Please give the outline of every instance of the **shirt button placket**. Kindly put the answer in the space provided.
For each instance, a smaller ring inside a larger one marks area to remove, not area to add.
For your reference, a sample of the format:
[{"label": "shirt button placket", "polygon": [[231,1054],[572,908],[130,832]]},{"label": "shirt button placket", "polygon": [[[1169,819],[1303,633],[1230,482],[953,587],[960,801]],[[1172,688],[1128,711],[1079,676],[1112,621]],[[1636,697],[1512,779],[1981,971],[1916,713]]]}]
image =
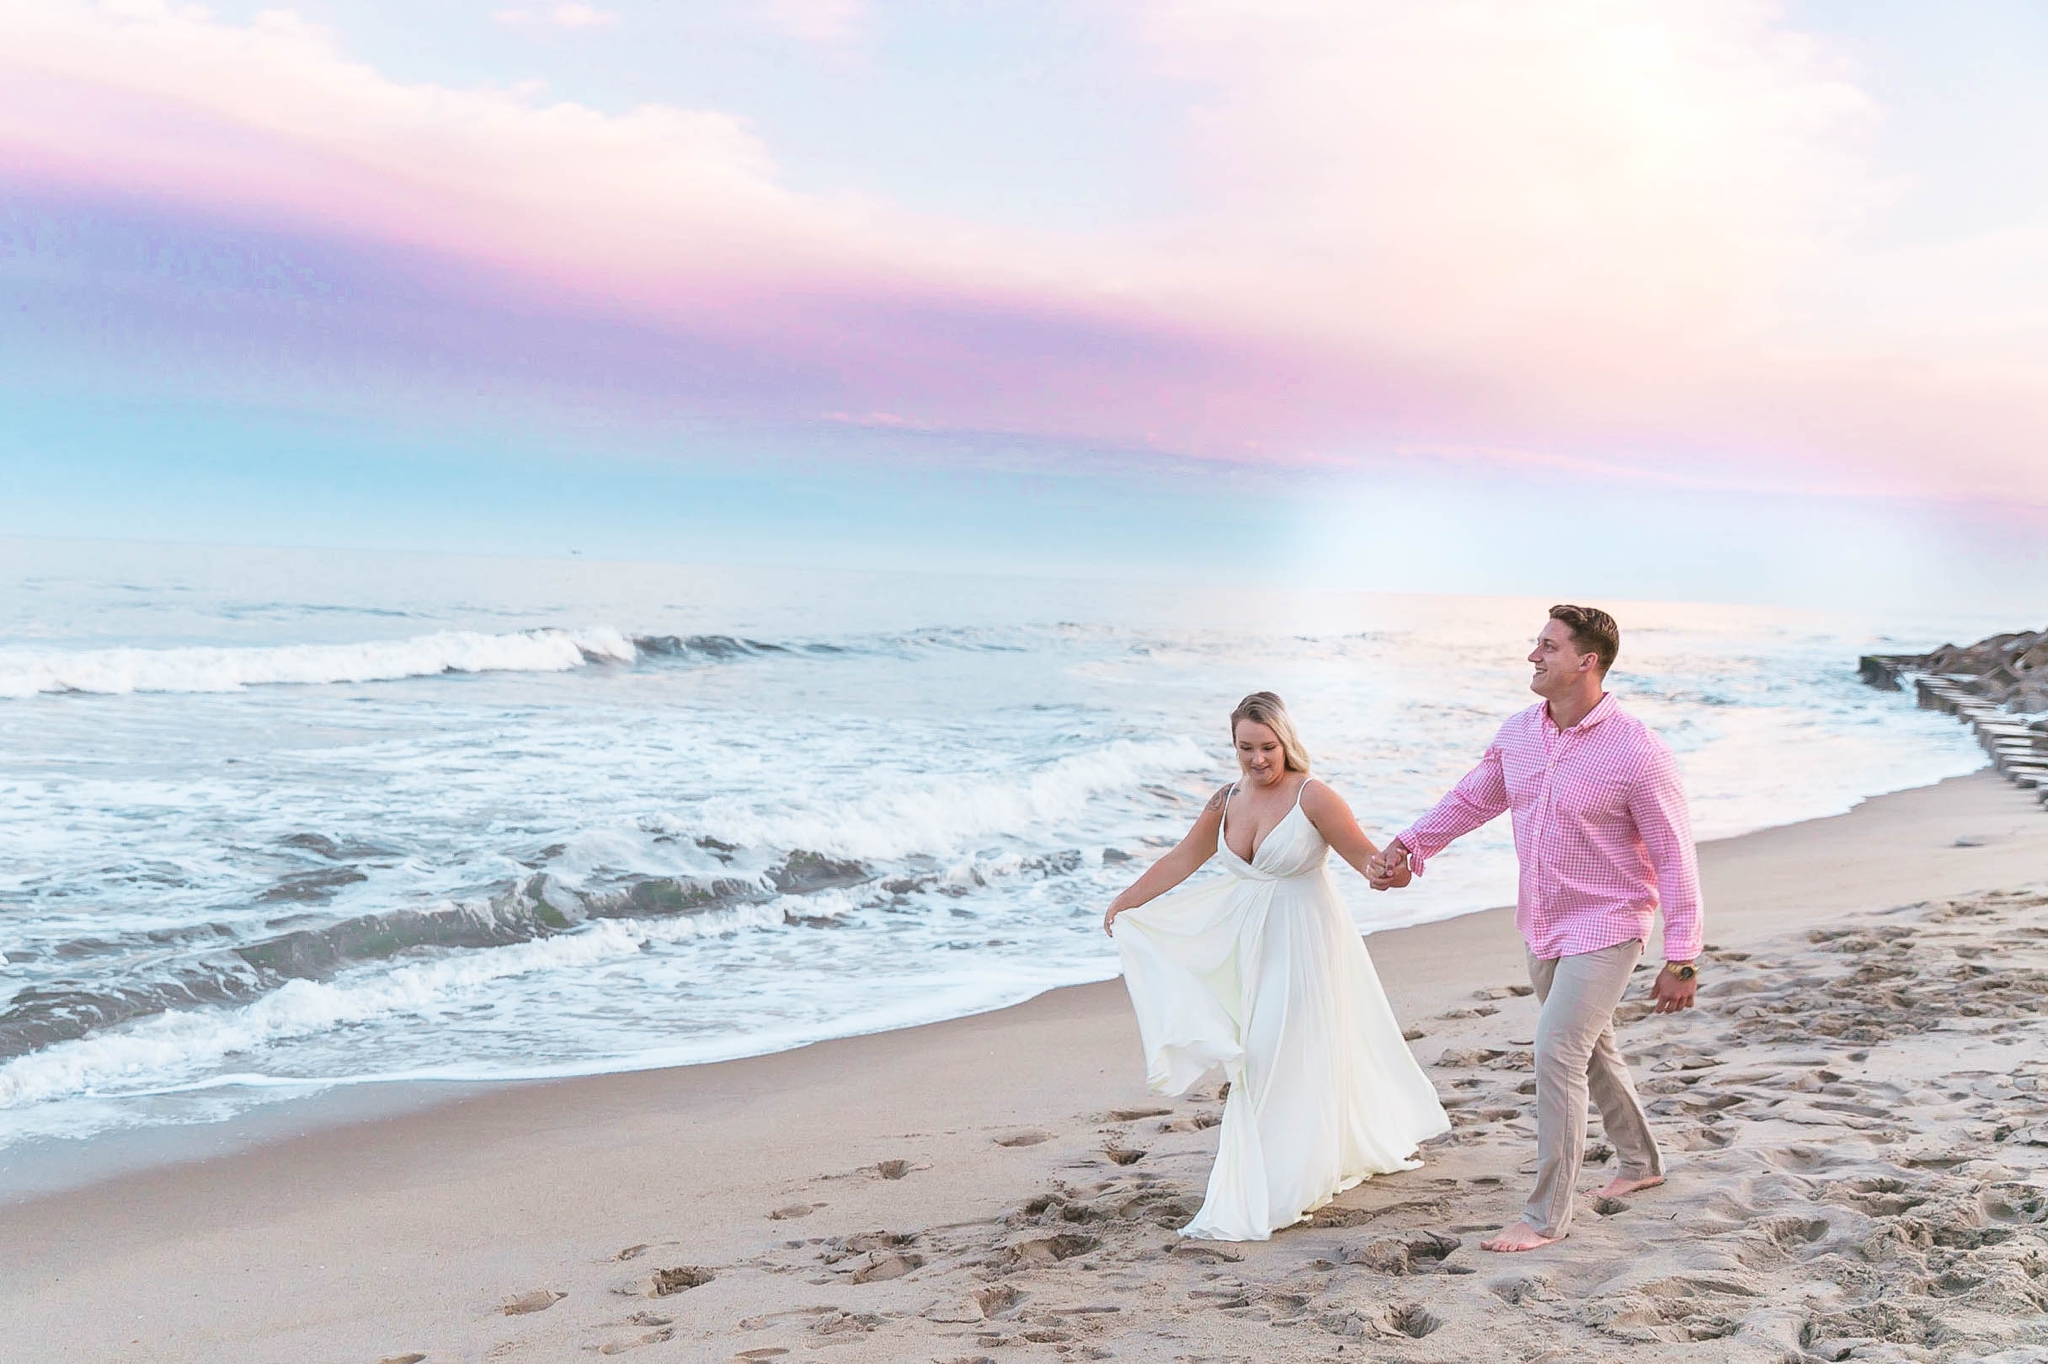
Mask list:
[{"label": "shirt button placket", "polygon": [[1560,864],[1564,854],[1561,846],[1563,830],[1556,826],[1556,754],[1565,744],[1565,733],[1560,730],[1555,742],[1543,744],[1544,770],[1542,777],[1550,806],[1544,826],[1550,830],[1550,855],[1544,868],[1544,896],[1554,908],[1557,894],[1565,888],[1565,868]]}]

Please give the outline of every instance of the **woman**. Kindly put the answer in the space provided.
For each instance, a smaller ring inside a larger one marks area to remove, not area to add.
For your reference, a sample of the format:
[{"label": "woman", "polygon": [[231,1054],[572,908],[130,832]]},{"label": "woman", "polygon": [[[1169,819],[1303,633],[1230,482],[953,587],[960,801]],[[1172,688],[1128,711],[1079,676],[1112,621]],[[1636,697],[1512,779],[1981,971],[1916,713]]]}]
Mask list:
[{"label": "woman", "polygon": [[[1264,1240],[1373,1174],[1417,1167],[1416,1146],[1450,1126],[1432,1088],[1408,1050],[1362,941],[1341,903],[1325,862],[1331,848],[1361,873],[1377,851],[1334,790],[1309,776],[1309,759],[1279,696],[1263,691],[1244,698],[1230,718],[1241,778],[1214,795],[1186,837],[1115,900],[1105,916],[1137,1014],[1152,1089],[1183,1094],[1203,1073],[1220,1066],[1231,1084],[1205,1203],[1182,1235],[1217,1240]],[[1166,895],[1214,856],[1228,874],[1219,880]]]}]

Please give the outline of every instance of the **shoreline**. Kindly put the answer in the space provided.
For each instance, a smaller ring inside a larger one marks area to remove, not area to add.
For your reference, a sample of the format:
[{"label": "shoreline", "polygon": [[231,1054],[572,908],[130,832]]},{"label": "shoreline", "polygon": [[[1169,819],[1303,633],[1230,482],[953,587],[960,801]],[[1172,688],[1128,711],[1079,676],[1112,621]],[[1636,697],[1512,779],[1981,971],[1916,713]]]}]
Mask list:
[{"label": "shoreline", "polygon": [[[81,1138],[34,1138],[0,1154],[0,1210],[148,1172],[242,1157],[265,1148],[344,1128],[394,1120],[482,1097],[747,1065],[841,1044],[947,1028],[1078,992],[1109,990],[1122,1001],[1120,977],[1054,987],[1020,1000],[928,1022],[844,1034],[773,1050],[702,1062],[514,1079],[398,1079],[343,1082],[214,1121],[117,1129]],[[1861,837],[1855,821],[1888,816],[1894,809],[1908,805],[1957,828],[1954,838],[1982,838],[1978,823],[2001,818],[1991,787],[2000,774],[1990,769],[1868,798],[1847,811],[1699,843],[1703,877],[1708,881],[1710,942],[1745,935],[1753,928],[1741,906],[1716,903],[1711,882],[1722,866],[1739,871],[1782,855],[1784,842],[1814,840],[1824,849]],[[1512,940],[1512,906],[1498,906],[1367,934],[1375,956],[1439,932],[1469,933],[1450,927],[1504,918]],[[1818,903],[1845,908],[1858,902],[1855,892],[1876,887],[1838,865]],[[1722,927],[1732,914],[1740,928],[1734,936]],[[1399,1008],[1401,989],[1390,981],[1388,990]],[[2048,837],[2042,838],[2043,866],[2048,866]],[[2005,862],[1995,850],[1979,861]],[[1419,1007],[1437,1003],[1432,991]],[[1991,882],[1971,890],[1997,889]]]},{"label": "shoreline", "polygon": [[[1005,1010],[731,1062],[495,1087],[392,1116],[321,1128],[209,1160],[139,1169],[8,1207],[0,1237],[0,1312],[24,1357],[82,1360],[353,1359],[434,1364],[648,1350],[646,1360],[765,1359],[824,1344],[842,1361],[975,1358],[975,1348],[1012,1348],[999,1360],[1080,1357],[1048,1346],[1097,1339],[1126,1359],[1184,1358],[1189,1331],[1229,1354],[1277,1308],[1218,1313],[1233,1280],[1332,1272],[1380,1246],[1375,1229],[1426,1216],[1439,1251],[1519,1203],[1517,1162],[1528,1155],[1512,1088],[1514,1059],[1534,1022],[1510,911],[1495,910],[1374,935],[1369,943],[1399,1016],[1425,1034],[1415,1047],[1461,1124],[1420,1170],[1367,1181],[1309,1226],[1205,1258],[1176,1254],[1170,1225],[1207,1172],[1215,1094],[1165,1101],[1148,1094],[1122,983],[1061,988]],[[1697,1013],[1632,1025],[1623,1040],[1669,1112],[1701,1072],[1667,1076],[1687,1029],[1730,1026],[1744,999],[1805,996],[1803,955],[1775,973],[1739,958],[1756,944],[1858,914],[2048,880],[2048,820],[2012,785],[1984,772],[1871,800],[1846,814],[1702,846],[1713,965]],[[1545,1271],[1612,1248],[1627,1219],[1591,1215]],[[1347,1306],[1325,1328],[1407,1343],[1416,1306],[1384,1321]],[[1710,1196],[1707,1147],[1680,1145],[1672,1186],[1689,1204]],[[1077,1198],[1126,1198],[1115,1216],[1074,1207],[1071,1231],[1017,1232]],[[1104,1259],[1058,1264],[1063,1246],[1101,1246]],[[1478,1269],[1526,1276],[1542,1265],[1483,1259]],[[962,1252],[966,1236],[999,1239],[994,1250]],[[1472,1056],[1500,1059],[1466,1079]]]}]

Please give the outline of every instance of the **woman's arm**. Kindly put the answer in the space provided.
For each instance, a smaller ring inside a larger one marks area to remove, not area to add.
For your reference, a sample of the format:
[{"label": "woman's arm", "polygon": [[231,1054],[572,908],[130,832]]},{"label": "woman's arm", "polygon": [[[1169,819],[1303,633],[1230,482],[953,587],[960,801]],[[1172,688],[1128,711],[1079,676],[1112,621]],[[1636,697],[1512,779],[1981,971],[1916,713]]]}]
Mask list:
[{"label": "woman's arm", "polygon": [[[1380,851],[1361,829],[1344,799],[1321,780],[1312,780],[1301,792],[1301,806],[1311,822],[1340,857],[1370,880],[1374,874],[1367,865]],[[1396,886],[1406,886],[1414,874],[1404,865],[1389,883]]]},{"label": "woman's arm", "polygon": [[1146,903],[1183,882],[1215,854],[1224,806],[1230,788],[1224,787],[1214,794],[1181,842],[1157,861],[1113,901],[1105,914],[1104,930],[1109,933],[1117,914]]}]

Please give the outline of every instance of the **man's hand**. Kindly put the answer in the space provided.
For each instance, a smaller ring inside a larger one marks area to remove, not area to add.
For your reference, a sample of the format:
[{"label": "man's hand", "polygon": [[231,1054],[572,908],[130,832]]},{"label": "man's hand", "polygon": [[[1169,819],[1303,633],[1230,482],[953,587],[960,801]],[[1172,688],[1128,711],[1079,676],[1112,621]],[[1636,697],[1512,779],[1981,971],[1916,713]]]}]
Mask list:
[{"label": "man's hand", "polygon": [[1390,888],[1405,887],[1413,880],[1413,871],[1409,859],[1409,851],[1397,837],[1367,861],[1367,881],[1375,891],[1384,891]]},{"label": "man's hand", "polygon": [[1653,984],[1654,1013],[1663,1014],[1675,1013],[1694,1007],[1697,979],[1681,980],[1668,966],[1659,971]]}]

